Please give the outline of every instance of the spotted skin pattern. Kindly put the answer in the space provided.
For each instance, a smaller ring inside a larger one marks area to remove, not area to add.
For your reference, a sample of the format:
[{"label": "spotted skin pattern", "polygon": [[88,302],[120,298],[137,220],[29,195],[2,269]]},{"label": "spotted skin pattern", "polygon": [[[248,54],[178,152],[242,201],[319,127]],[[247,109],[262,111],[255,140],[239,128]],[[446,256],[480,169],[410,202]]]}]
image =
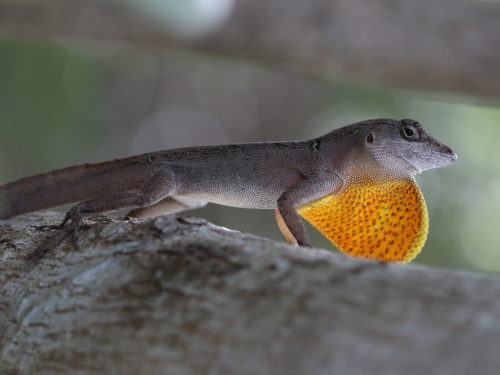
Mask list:
[{"label": "spotted skin pattern", "polygon": [[340,194],[331,194],[298,207],[299,214],[310,223],[334,244],[338,249],[352,256],[368,258],[385,262],[408,262],[415,258],[424,245],[428,231],[428,219],[427,210],[423,195],[412,177],[404,179],[398,179],[385,182],[368,182],[354,183],[346,186]]}]

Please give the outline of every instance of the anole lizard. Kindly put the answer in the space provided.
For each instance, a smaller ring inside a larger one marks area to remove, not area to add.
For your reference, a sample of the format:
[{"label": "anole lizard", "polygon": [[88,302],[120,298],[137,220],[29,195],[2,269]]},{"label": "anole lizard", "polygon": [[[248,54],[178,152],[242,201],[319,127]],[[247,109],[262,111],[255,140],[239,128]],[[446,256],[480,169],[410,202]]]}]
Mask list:
[{"label": "anole lizard", "polygon": [[[62,229],[68,221],[76,243],[80,229],[91,224],[90,215],[132,208],[130,216],[138,218],[153,217],[202,206],[209,202],[242,208],[273,209],[280,229],[288,243],[310,247],[308,236],[299,214],[308,221],[341,250],[351,255],[387,261],[410,261],[421,250],[427,235],[428,220],[424,199],[413,176],[424,170],[446,166],[457,159],[452,150],[427,134],[418,122],[411,120],[376,119],[362,122],[343,127],[318,138],[302,141],[253,143],[185,148],[155,152],[101,163],[79,165],[29,177],[0,186],[0,219],[6,219],[21,214],[71,203],[81,202],[72,207],[61,224],[50,228]],[[39,254],[47,250],[38,248],[35,252]]]}]

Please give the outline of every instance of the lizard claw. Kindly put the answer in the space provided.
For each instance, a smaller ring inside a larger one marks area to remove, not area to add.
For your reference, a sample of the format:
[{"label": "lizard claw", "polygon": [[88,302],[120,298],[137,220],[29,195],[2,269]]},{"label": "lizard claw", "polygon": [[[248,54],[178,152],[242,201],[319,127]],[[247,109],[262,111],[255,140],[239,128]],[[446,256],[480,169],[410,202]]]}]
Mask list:
[{"label": "lizard claw", "polygon": [[71,234],[72,228],[64,228],[59,232],[49,237],[42,241],[34,251],[31,257],[35,257],[39,258],[43,256],[50,250],[62,242],[65,238]]},{"label": "lizard claw", "polygon": [[62,225],[42,225],[40,226],[30,226],[33,228],[38,231],[55,230],[59,230],[64,228],[60,226]]},{"label": "lizard claw", "polygon": [[[58,225],[49,225],[35,226],[31,226],[36,229],[34,230],[40,231],[51,230],[56,229],[54,230],[59,230],[63,229],[67,222],[71,219],[73,215],[72,214],[70,210],[66,215],[63,221]],[[73,222],[75,220],[72,220],[72,224]]]},{"label": "lizard claw", "polygon": [[[33,257],[41,257],[48,251],[59,244],[72,233],[73,244],[77,251],[81,248],[78,243],[81,229],[88,228],[94,224],[95,222],[82,218],[79,214],[70,210],[66,215],[61,224],[57,225],[52,225],[34,226],[35,229],[42,231],[55,229],[61,231],[49,237],[38,246],[33,253]],[[71,219],[71,224],[65,228],[66,223]]]}]

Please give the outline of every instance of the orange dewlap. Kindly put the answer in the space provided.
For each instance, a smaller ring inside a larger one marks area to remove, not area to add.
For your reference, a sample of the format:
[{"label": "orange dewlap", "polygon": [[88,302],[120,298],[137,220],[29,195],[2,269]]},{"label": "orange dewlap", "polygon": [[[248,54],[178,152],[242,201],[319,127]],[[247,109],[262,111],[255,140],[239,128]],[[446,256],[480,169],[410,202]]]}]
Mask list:
[{"label": "orange dewlap", "polygon": [[425,242],[428,231],[428,218],[426,205],[422,194],[413,178],[385,182],[351,183],[338,194],[331,194],[298,207],[299,214],[310,223],[342,251],[352,256],[369,258],[385,262],[409,262],[419,253]]}]

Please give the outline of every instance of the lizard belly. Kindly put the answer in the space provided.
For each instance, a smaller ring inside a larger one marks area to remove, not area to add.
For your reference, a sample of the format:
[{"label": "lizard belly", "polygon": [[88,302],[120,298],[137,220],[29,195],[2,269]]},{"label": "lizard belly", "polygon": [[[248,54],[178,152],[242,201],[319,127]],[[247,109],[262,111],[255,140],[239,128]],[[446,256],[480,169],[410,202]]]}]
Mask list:
[{"label": "lizard belly", "polygon": [[241,192],[235,191],[205,191],[185,193],[182,196],[203,200],[212,203],[233,207],[252,209],[273,209],[277,207],[277,201],[282,192],[278,190],[272,194],[268,191],[259,191],[259,189]]},{"label": "lizard belly", "polygon": [[316,228],[338,248],[349,255],[374,259],[386,262],[409,262],[419,253],[425,242],[428,230],[428,219],[426,205],[422,194],[413,178],[379,183],[375,182],[350,184],[339,194],[331,194],[298,207],[299,214]]}]

